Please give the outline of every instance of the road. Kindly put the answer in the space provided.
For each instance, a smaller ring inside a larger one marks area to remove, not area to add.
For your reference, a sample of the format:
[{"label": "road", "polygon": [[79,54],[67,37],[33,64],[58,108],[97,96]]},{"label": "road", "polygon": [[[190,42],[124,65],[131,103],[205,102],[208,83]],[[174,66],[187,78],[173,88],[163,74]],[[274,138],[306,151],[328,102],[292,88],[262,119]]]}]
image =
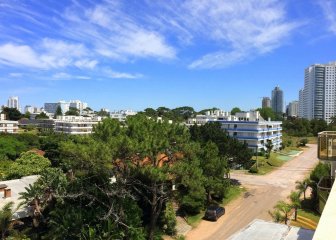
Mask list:
[{"label": "road", "polygon": [[235,172],[231,173],[231,179],[237,179],[247,190],[243,196],[226,206],[226,214],[216,222],[205,221],[201,221],[198,227],[190,231],[185,238],[188,240],[209,240],[226,239],[233,234],[247,225],[253,220],[257,218],[267,220],[272,220],[268,212],[270,209],[271,211],[278,200],[285,200],[291,191],[295,189],[295,182],[299,180],[303,180],[318,162],[317,155],[317,145],[313,144],[309,144],[307,149],[300,155],[287,162],[281,167],[266,175],[260,176],[244,174],[245,173]]}]

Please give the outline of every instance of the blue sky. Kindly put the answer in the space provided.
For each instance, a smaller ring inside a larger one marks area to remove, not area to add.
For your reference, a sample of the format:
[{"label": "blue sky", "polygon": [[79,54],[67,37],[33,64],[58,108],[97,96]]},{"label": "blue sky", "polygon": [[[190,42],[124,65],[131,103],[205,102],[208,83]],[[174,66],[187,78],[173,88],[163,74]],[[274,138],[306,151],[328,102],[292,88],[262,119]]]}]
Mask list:
[{"label": "blue sky", "polygon": [[279,1],[273,0],[192,0],[188,1],[176,0],[157,1],[151,0],[113,0],[109,1],[83,0],[37,0],[33,1],[19,0],[0,0],[0,105],[6,103],[8,96],[15,95],[20,97],[21,105],[29,105],[42,106],[44,102],[78,99],[89,103],[92,108],[127,109],[141,110],[147,107],[166,106],[170,108],[181,106],[192,106],[197,110],[216,106],[228,111],[236,105],[245,110],[259,107],[261,103],[260,97],[270,95],[273,88],[278,84],[284,91],[286,103],[298,99],[298,91],[303,85],[303,69],[313,63],[325,63],[336,60],[336,1],[318,0]]}]

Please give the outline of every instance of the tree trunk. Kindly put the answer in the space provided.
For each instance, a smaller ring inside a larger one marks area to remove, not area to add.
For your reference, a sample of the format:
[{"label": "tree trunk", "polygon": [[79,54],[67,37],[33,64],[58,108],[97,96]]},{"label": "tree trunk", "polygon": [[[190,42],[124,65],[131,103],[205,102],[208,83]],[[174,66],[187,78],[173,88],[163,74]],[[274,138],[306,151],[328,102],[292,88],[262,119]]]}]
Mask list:
[{"label": "tree trunk", "polygon": [[297,221],[297,208],[295,206],[295,209],[294,220]]},{"label": "tree trunk", "polygon": [[[158,186],[155,183],[152,184],[153,193],[151,205],[151,217],[149,227],[148,239],[151,240],[155,239],[154,238],[154,237],[156,226],[157,221],[161,211],[162,207],[164,201],[162,197],[159,200],[158,197],[157,190]],[[160,187],[163,188],[163,186]]]},{"label": "tree trunk", "polygon": [[207,191],[207,203],[210,204],[211,200],[212,200],[210,191]]}]

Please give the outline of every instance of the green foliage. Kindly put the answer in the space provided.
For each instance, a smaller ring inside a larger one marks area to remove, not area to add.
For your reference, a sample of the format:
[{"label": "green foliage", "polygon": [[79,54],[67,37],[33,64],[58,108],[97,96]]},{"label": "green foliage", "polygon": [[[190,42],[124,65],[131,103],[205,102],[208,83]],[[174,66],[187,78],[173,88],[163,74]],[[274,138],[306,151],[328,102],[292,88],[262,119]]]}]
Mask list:
[{"label": "green foliage", "polygon": [[12,221],[13,215],[15,212],[14,207],[13,209],[14,203],[12,202],[8,202],[7,204],[6,202],[0,210],[0,227],[1,239],[6,239],[6,238],[10,232],[11,233],[14,229],[14,226],[17,221]]},{"label": "green foliage", "polygon": [[39,174],[45,170],[45,169],[51,165],[50,161],[42,156],[39,155],[34,152],[29,151],[21,154],[19,158],[9,166],[8,172],[6,175],[6,179],[15,179],[20,178],[24,176]]},{"label": "green foliage", "polygon": [[238,107],[234,107],[231,111],[231,115],[235,115],[236,113],[241,112],[241,109]]},{"label": "green foliage", "polygon": [[49,119],[48,115],[44,112],[42,112],[36,116],[35,119]]},{"label": "green foliage", "polygon": [[70,116],[68,115],[75,116],[79,116],[80,115],[79,110],[79,109],[72,107],[71,106],[67,112],[65,112],[65,115]]},{"label": "green foliage", "polygon": [[300,142],[299,140],[298,145],[303,147],[306,146],[307,142],[308,144],[308,139],[306,138],[302,138],[304,139],[300,139]]},{"label": "green foliage", "polygon": [[160,107],[155,110],[156,109],[151,108],[147,108],[141,113],[139,114],[143,114],[146,116],[153,118],[161,117],[166,120],[171,120],[174,122],[182,122],[195,115],[195,111],[192,107],[186,106],[182,106],[184,107],[179,107],[174,109],[170,109],[166,107]]},{"label": "green foliage", "polygon": [[325,131],[329,129],[329,127],[325,121],[320,119],[318,120],[316,119],[310,120],[298,118],[287,118],[289,119],[283,121],[283,126],[282,124],[283,130],[284,132],[291,136],[296,136],[300,137],[309,136],[317,136],[317,132]]},{"label": "green foliage", "polygon": [[330,166],[327,164],[319,162],[318,164],[311,173],[310,176],[310,180],[316,183],[317,184],[322,177],[326,177],[330,176]]},{"label": "green foliage", "polygon": [[258,110],[263,119],[267,121],[269,118],[273,121],[275,120],[276,116],[272,108],[268,107],[264,108],[259,108],[258,107],[257,112]]},{"label": "green foliage", "polygon": [[62,116],[63,114],[62,109],[60,105],[58,105],[55,113],[55,118],[58,116]]},{"label": "green foliage", "polygon": [[246,143],[242,143],[235,139],[230,137],[226,132],[222,130],[220,122],[210,122],[202,126],[193,125],[190,129],[191,139],[195,141],[200,142],[203,146],[209,141],[211,141],[217,145],[220,157],[230,159],[230,164],[240,164],[244,165],[251,159],[252,155],[252,151],[248,148]]},{"label": "green foliage", "polygon": [[271,215],[275,222],[280,222],[284,221],[285,224],[287,224],[288,219],[289,221],[289,216],[288,216],[291,209],[291,205],[283,201],[278,201],[274,208],[274,211],[268,213]]},{"label": "green foliage", "polygon": [[27,146],[22,142],[17,140],[14,136],[10,135],[4,135],[0,134],[0,156],[6,157],[6,158],[14,160],[15,159],[20,155],[20,153],[26,150],[27,150]]},{"label": "green foliage", "polygon": [[162,219],[163,229],[166,234],[171,235],[175,235],[176,231],[175,227],[176,227],[177,222],[176,221],[176,217],[172,202],[168,202],[166,205]]},{"label": "green foliage", "polygon": [[109,112],[105,111],[102,109],[98,112],[97,111],[97,115],[103,117],[109,117],[110,116]]},{"label": "green foliage", "polygon": [[2,113],[5,114],[7,119],[10,120],[17,121],[22,118],[22,115],[20,111],[15,108],[11,108],[5,107],[2,109]]}]

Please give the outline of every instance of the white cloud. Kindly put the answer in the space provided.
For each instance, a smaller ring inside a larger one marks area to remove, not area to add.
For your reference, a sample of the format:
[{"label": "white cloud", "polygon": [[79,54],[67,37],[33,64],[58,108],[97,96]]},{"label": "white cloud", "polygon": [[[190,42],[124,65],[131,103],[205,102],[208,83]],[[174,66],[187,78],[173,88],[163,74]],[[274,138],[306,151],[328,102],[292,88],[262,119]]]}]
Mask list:
[{"label": "white cloud", "polygon": [[9,73],[9,77],[18,78],[22,77],[23,75],[23,73],[19,73],[15,72],[13,73]]},{"label": "white cloud", "polygon": [[91,69],[95,68],[99,61],[88,58],[90,56],[87,49],[85,48],[83,44],[76,44],[68,43],[63,41],[50,39],[43,39],[41,44],[34,48],[30,46],[26,45],[20,45],[12,43],[7,43],[3,45],[0,45],[0,63],[11,66],[16,66],[36,68],[45,69],[60,68],[64,68],[74,66],[82,69],[85,68]]},{"label": "white cloud", "polygon": [[325,1],[320,1],[318,2],[322,10],[325,17],[328,21],[328,28],[332,33],[336,34],[336,3],[335,1],[327,0],[323,0]]},{"label": "white cloud", "polygon": [[0,45],[0,63],[11,66],[23,66],[37,68],[45,68],[45,63],[40,60],[38,55],[30,46],[24,45],[17,45],[10,43],[6,43],[8,44]]},{"label": "white cloud", "polygon": [[122,72],[118,72],[110,69],[106,69],[104,72],[104,77],[110,78],[121,79],[133,79],[142,78],[143,76],[143,75],[138,73],[134,74]]},{"label": "white cloud", "polygon": [[82,80],[88,80],[92,78],[88,76],[76,75],[72,75],[68,73],[64,72],[58,72],[60,73],[56,73],[52,75],[52,79],[55,80],[77,80],[75,79]]}]

